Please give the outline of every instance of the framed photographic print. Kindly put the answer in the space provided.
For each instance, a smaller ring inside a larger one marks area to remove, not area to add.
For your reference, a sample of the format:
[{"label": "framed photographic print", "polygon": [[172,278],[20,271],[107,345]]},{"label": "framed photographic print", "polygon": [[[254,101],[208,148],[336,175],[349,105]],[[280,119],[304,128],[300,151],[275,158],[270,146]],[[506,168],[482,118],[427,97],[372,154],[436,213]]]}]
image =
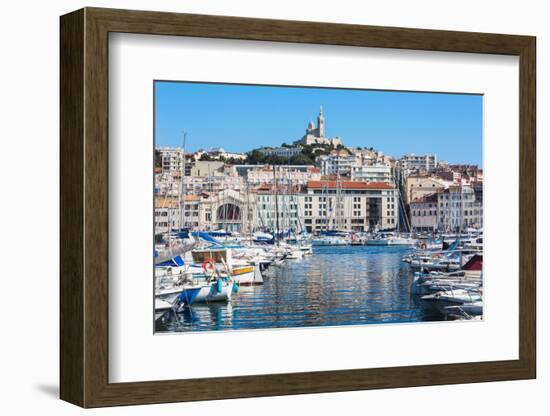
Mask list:
[{"label": "framed photographic print", "polygon": [[535,37],[89,8],[61,16],[61,399],[86,407],[266,396],[534,378],[536,374],[535,277]]}]

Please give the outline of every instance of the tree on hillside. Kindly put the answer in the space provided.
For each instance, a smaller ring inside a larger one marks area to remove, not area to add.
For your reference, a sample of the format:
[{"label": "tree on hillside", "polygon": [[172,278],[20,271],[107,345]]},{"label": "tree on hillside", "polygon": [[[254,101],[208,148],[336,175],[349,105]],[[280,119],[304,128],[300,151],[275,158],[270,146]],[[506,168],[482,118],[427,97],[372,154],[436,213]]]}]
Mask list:
[{"label": "tree on hillside", "polygon": [[290,162],[294,165],[314,165],[314,157],[313,159],[310,157],[302,153],[300,153],[291,158]]},{"label": "tree on hillside", "polygon": [[202,161],[212,161],[217,160],[213,158],[213,157],[206,153],[203,153],[200,158],[199,160]]},{"label": "tree on hillside", "polygon": [[247,155],[246,163],[249,164],[263,164],[265,159],[265,154],[261,152],[257,149],[255,149],[250,152]]}]

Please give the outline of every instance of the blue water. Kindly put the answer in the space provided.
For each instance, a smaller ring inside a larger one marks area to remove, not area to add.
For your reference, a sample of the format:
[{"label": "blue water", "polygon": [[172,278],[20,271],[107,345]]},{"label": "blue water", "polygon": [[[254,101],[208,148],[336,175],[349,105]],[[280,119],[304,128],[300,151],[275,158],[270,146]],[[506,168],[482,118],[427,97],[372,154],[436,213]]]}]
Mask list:
[{"label": "blue water", "polygon": [[157,323],[156,330],[161,332],[226,330],[326,326],[355,325],[422,321],[430,318],[423,315],[415,301],[409,294],[413,275],[407,263],[402,262],[402,257],[411,249],[402,247],[341,246],[337,247],[314,247],[314,255],[305,257],[301,260],[287,261],[285,265],[264,278],[264,285],[240,288],[229,303],[197,304],[161,323]]}]

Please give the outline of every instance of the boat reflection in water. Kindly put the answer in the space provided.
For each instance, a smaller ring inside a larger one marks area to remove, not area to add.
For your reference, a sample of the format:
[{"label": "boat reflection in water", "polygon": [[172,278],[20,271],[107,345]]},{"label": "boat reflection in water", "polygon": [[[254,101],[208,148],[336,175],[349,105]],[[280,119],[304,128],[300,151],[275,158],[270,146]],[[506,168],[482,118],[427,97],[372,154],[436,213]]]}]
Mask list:
[{"label": "boat reflection in water", "polygon": [[240,286],[238,296],[233,297],[230,302],[202,304],[194,304],[156,323],[156,331],[172,332],[302,327],[354,325],[412,322],[439,319],[422,309],[417,299],[411,296],[411,286],[414,274],[409,264],[401,260],[410,251],[409,247],[347,246],[315,247],[313,256],[305,256],[301,259],[288,261],[281,267],[270,267],[262,285],[245,287]]}]

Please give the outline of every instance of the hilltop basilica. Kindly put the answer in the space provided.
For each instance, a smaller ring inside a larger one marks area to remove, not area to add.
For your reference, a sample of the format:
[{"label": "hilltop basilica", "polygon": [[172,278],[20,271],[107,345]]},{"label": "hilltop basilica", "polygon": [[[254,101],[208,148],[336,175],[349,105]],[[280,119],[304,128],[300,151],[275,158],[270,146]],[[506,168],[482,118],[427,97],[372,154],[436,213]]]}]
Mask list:
[{"label": "hilltop basilica", "polygon": [[317,118],[317,127],[315,127],[313,121],[310,121],[306,130],[305,135],[301,139],[294,142],[295,145],[299,145],[326,144],[330,145],[331,144],[335,146],[342,144],[342,140],[338,137],[330,138],[325,137],[325,121],[323,113],[323,109],[321,105],[319,114]]}]

